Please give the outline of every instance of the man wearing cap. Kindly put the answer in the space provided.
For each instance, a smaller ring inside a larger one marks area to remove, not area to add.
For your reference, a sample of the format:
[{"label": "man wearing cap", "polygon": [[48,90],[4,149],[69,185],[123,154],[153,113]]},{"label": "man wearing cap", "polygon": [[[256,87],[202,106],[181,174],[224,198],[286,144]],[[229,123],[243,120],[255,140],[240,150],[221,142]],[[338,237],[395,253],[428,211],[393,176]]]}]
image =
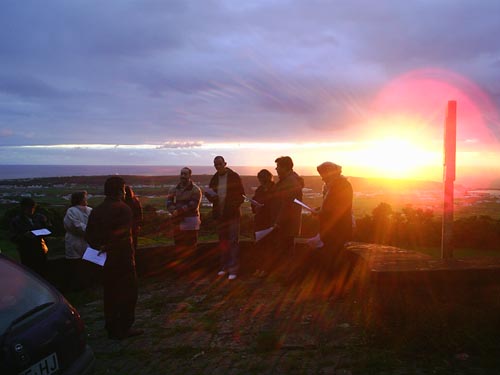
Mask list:
[{"label": "man wearing cap", "polygon": [[323,202],[317,213],[319,217],[320,227],[319,234],[325,248],[333,258],[337,258],[345,243],[351,240],[352,236],[352,210],[353,190],[351,184],[342,174],[342,166],[330,162],[325,162],[317,166],[317,170],[321,177],[324,183],[323,192]]}]

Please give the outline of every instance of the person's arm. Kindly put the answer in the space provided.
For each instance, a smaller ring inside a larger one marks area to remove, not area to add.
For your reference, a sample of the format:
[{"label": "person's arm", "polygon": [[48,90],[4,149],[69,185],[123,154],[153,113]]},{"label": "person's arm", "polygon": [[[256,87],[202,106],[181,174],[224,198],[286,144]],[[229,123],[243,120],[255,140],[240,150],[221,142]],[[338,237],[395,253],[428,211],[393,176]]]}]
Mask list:
[{"label": "person's arm", "polygon": [[66,231],[75,235],[83,237],[85,234],[87,224],[81,220],[82,218],[76,211],[69,208],[67,211],[65,216],[63,220],[64,227]]},{"label": "person's arm", "polygon": [[237,204],[240,205],[244,202],[244,197],[245,193],[241,178],[238,174],[236,174],[237,180],[237,189],[238,191],[236,199],[237,199]]},{"label": "person's arm", "polygon": [[85,234],[85,239],[90,246],[96,250],[105,251],[105,246],[108,242],[109,238],[108,231],[109,223],[104,223],[101,219],[101,215],[93,209],[89,216]]},{"label": "person's arm", "polygon": [[218,200],[217,189],[217,185],[218,181],[215,174],[215,176],[212,177],[209,183],[209,189],[215,193],[217,194],[212,194],[208,192],[205,192],[205,196],[209,202],[214,203],[216,203]]},{"label": "person's arm", "polygon": [[170,189],[167,195],[166,200],[166,207],[168,212],[172,214],[176,209],[175,199],[176,193],[175,189]]},{"label": "person's arm", "polygon": [[193,191],[189,200],[187,203],[187,210],[196,212],[196,210],[198,210],[201,203],[201,200],[202,196],[200,188],[196,186],[193,186]]},{"label": "person's arm", "polygon": [[[255,192],[254,197],[253,195],[252,200],[260,203],[263,204],[265,203],[262,198],[261,195],[261,187],[258,187]],[[252,214],[256,214],[262,207],[263,206],[259,206],[253,203],[251,203]]]},{"label": "person's arm", "polygon": [[134,214],[133,212],[135,222],[138,227],[142,226],[144,218],[143,215],[143,209],[141,204],[139,198],[135,197],[134,202]]},{"label": "person's arm", "polygon": [[175,213],[176,216],[181,216],[191,211],[195,211],[198,207],[201,201],[201,191],[197,188],[193,187],[191,194],[187,200],[181,202],[177,206]]}]

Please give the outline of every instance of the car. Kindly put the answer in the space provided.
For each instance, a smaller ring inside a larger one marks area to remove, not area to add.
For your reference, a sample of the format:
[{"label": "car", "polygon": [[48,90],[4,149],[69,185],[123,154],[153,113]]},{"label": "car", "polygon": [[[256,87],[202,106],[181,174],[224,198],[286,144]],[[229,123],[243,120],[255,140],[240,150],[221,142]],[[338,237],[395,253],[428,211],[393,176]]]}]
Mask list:
[{"label": "car", "polygon": [[41,277],[27,268],[0,253],[0,374],[46,375],[55,374],[93,374],[95,365],[95,357],[93,351],[87,344],[84,322],[78,312],[63,296],[57,289]]}]

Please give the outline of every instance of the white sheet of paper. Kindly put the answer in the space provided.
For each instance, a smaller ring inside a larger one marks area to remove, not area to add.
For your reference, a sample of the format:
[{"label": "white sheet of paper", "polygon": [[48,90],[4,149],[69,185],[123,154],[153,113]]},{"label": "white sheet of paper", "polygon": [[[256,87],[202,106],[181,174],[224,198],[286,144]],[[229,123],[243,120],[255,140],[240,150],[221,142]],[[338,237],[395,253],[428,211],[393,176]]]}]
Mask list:
[{"label": "white sheet of paper", "polygon": [[99,254],[99,251],[90,247],[88,247],[85,252],[82,258],[83,259],[101,266],[105,266],[104,265],[106,261],[107,257],[106,253],[102,252],[104,253]]},{"label": "white sheet of paper", "polygon": [[256,201],[255,200],[250,198],[245,195],[242,195],[244,199],[252,204],[258,206],[258,207],[262,207],[265,205],[261,203]]},{"label": "white sheet of paper", "polygon": [[51,233],[48,229],[44,228],[36,230],[34,230],[30,231],[36,236],[39,236],[50,235]]},{"label": "white sheet of paper", "polygon": [[274,227],[272,227],[259,231],[255,232],[255,235],[256,241],[259,241],[273,231]]},{"label": "white sheet of paper", "polygon": [[312,212],[316,211],[304,203],[297,199],[294,199],[294,203],[298,204],[304,208],[310,211],[311,212]]}]

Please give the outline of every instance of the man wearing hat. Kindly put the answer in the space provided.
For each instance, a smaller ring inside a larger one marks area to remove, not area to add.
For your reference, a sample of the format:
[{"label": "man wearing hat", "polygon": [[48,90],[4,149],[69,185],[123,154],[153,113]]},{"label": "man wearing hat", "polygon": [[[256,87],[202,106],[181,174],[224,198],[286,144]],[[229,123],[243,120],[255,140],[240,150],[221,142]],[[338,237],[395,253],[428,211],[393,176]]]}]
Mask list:
[{"label": "man wearing hat", "polygon": [[332,260],[337,258],[344,246],[344,244],[352,239],[352,210],[353,190],[351,184],[342,174],[342,167],[332,162],[325,162],[317,166],[317,170],[321,177],[324,183],[323,194],[323,202],[317,213],[319,217],[320,227],[320,237],[325,249],[331,254]]}]

